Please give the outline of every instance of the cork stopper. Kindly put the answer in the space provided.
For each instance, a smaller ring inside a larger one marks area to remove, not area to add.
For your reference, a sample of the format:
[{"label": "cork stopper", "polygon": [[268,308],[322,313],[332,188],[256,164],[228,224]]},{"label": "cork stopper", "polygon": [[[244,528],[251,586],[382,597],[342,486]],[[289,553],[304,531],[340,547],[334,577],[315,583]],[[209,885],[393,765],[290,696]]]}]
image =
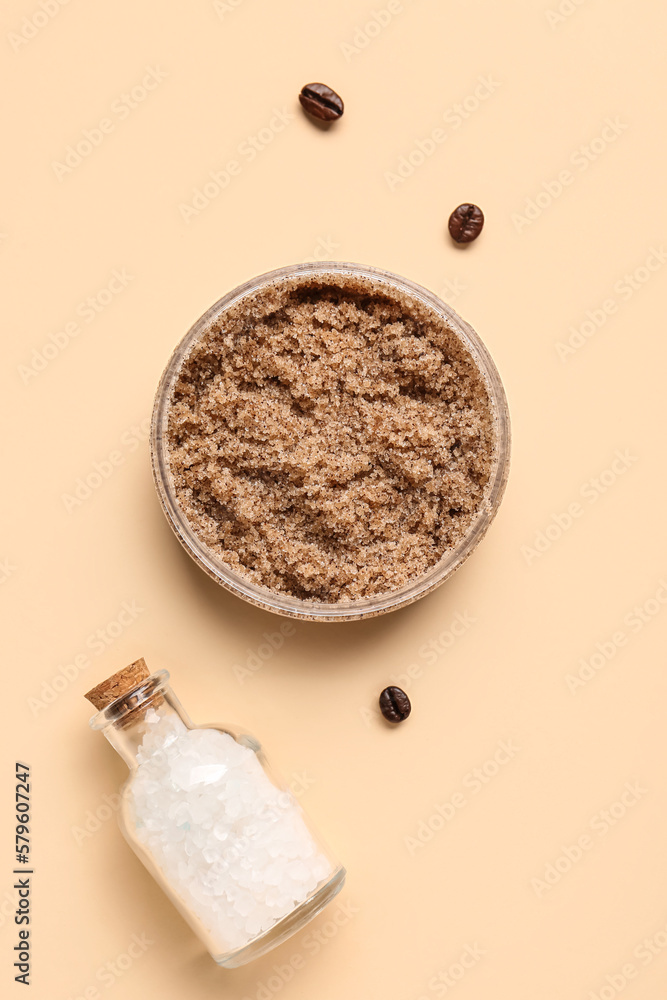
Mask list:
[{"label": "cork stopper", "polygon": [[84,695],[100,712],[116,700],[129,692],[140,683],[148,679],[150,672],[143,658],[140,658],[100,683]]}]

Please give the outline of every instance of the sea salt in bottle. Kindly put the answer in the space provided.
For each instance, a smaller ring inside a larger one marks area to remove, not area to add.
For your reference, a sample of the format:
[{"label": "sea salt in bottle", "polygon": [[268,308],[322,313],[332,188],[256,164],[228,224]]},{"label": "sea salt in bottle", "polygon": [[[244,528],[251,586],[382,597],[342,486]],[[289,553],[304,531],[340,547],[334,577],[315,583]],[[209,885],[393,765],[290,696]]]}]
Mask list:
[{"label": "sea salt in bottle", "polygon": [[150,674],[142,658],[103,682],[85,696],[100,710],[91,720],[91,728],[102,731],[130,768],[131,774],[123,788],[119,822],[127,841],[221,966],[236,967],[258,957],[301,928],[332,899],[342,886],[346,873],[311,830],[297,801],[269,770],[260,745],[253,737],[220,726],[194,726],[171,690],[167,671]]}]

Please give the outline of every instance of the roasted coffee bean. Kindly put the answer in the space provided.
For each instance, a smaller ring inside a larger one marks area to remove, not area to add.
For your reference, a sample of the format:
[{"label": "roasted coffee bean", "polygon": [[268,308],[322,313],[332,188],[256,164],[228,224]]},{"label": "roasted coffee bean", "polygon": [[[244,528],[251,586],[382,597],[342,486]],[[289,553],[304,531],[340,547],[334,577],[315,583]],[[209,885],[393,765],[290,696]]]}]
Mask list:
[{"label": "roasted coffee bean", "polygon": [[382,714],[386,720],[392,723],[398,723],[404,720],[410,715],[411,709],[411,704],[407,695],[401,688],[394,686],[389,686],[382,691],[379,698],[379,703]]},{"label": "roasted coffee bean", "polygon": [[306,112],[313,117],[321,121],[330,122],[338,119],[342,116],[344,109],[344,103],[338,94],[326,85],[319,83],[312,83],[303,87],[299,95],[300,102]]},{"label": "roasted coffee bean", "polygon": [[484,225],[484,214],[477,205],[464,203],[458,206],[452,213],[449,219],[449,231],[453,239],[459,243],[469,243],[476,239],[481,232]]}]

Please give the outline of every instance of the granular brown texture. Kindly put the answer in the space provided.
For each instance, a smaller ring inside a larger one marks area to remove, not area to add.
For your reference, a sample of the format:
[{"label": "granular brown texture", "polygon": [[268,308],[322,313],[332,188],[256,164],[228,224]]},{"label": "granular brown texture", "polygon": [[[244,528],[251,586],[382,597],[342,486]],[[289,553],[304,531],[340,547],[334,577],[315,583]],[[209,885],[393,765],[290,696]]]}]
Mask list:
[{"label": "granular brown texture", "polygon": [[197,340],[183,361],[172,392],[168,423],[169,464],[177,500],[196,535],[230,568],[260,585],[298,598],[332,603],[395,591],[424,573],[463,537],[483,504],[496,449],[495,424],[485,380],[459,337],[428,305],[378,282],[356,276],[309,276],[280,282],[246,296],[218,317]]}]

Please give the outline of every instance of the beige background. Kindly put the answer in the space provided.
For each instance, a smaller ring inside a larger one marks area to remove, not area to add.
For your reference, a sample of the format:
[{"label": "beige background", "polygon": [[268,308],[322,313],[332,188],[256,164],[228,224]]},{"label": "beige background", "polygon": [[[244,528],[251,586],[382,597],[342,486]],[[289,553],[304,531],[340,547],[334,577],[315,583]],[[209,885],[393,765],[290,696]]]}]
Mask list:
[{"label": "beige background", "polygon": [[[665,13],[663,4],[622,0],[403,0],[365,29],[385,0],[191,2],[97,3],[6,0],[2,8],[3,193],[0,217],[3,320],[4,487],[1,543],[4,685],[0,898],[3,996],[23,995],[12,979],[13,760],[25,757],[33,773],[33,998],[309,998],[580,1000],[660,1000],[667,989],[665,654],[664,384],[665,200]],[[261,271],[318,255],[385,266],[440,292],[482,334],[505,380],[513,418],[513,467],[503,507],[485,542],[453,580],[412,608],[365,623],[303,625],[249,678],[238,672],[283,621],[227,595],[190,562],[170,532],[154,494],[144,425],[162,367],[187,327],[224,292]],[[232,973],[217,969],[124,844],[105,801],[124,780],[124,765],[89,728],[85,690],[138,655],[172,672],[174,687],[195,720],[241,721],[259,735],[287,779],[307,785],[301,799],[350,871],[341,902],[269,957]],[[309,80],[325,80],[346,99],[344,119],[326,133],[302,117],[295,95]],[[380,688],[411,667],[412,719],[392,730],[373,711]],[[488,219],[482,238],[464,251],[453,246],[444,231],[449,212],[464,199],[480,203]],[[241,170],[189,223],[180,207],[233,158]],[[436,129],[446,137],[400,184],[389,175]],[[274,122],[275,109],[294,116],[251,161],[242,143]],[[68,172],[56,166],[105,117],[101,143]],[[79,504],[67,499],[113,452],[114,470]],[[154,89],[130,109],[121,95],[140,85],[150,66]],[[599,644],[605,648],[586,682],[571,681]],[[153,942],[129,964],[123,957],[135,933]],[[447,823],[435,812],[458,793],[460,807]],[[558,349],[588,320],[574,350],[560,358]],[[295,959],[300,968],[287,983],[275,969]],[[469,624],[453,642],[448,630],[458,614]],[[485,765],[493,774],[479,789],[471,772]],[[501,740],[518,749],[491,765]],[[126,274],[113,296],[104,293],[115,271]],[[440,655],[423,647],[443,634]]]}]

